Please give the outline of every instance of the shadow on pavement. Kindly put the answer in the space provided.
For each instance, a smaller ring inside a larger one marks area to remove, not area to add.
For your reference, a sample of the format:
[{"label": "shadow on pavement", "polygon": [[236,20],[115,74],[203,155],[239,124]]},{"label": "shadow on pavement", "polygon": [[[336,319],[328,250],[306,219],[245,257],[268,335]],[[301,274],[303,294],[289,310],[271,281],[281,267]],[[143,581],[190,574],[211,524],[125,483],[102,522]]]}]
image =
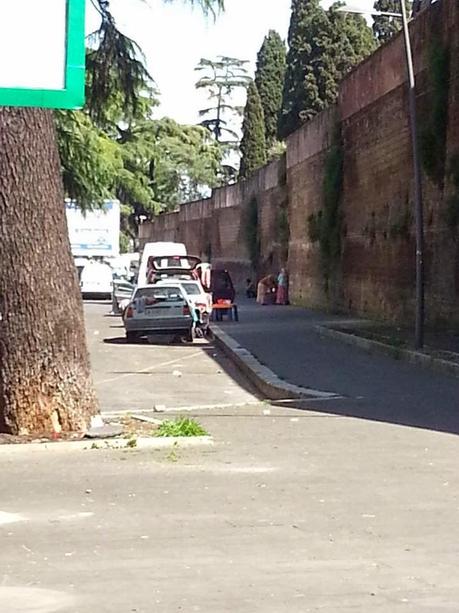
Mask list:
[{"label": "shadow on pavement", "polygon": [[280,406],[413,427],[454,434],[459,434],[459,380],[449,375],[436,373],[394,358],[377,354],[370,354],[359,348],[347,345],[337,340],[321,337],[316,330],[316,325],[330,324],[346,318],[295,307],[259,307],[245,303],[240,304],[241,324],[221,324],[222,329],[284,380],[297,385],[337,393],[341,398],[321,400],[301,400],[285,403],[272,403]]}]

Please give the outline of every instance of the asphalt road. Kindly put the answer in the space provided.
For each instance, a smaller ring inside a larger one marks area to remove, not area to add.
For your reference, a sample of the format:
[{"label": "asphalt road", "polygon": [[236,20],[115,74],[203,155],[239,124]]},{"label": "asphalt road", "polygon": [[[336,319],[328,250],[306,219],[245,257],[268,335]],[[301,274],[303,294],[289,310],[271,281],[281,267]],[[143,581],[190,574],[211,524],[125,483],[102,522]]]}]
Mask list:
[{"label": "asphalt road", "polygon": [[[156,357],[164,363],[188,356],[189,347],[127,346],[103,341],[120,335],[114,319],[104,317],[105,306],[87,305],[88,327],[95,377],[104,407],[147,406],[156,401],[155,390],[171,408],[180,401],[197,403],[191,412],[214,437],[215,447],[153,451],[100,449],[68,452],[55,445],[50,451],[0,446],[1,491],[0,496],[0,612],[5,613],[433,613],[458,612],[459,484],[457,473],[459,438],[453,434],[331,414],[244,403],[253,398],[229,368],[213,375],[215,360],[207,347],[190,349],[203,353],[189,359],[190,381],[210,375],[207,386],[189,400],[184,378],[164,370],[159,378],[155,373]],[[220,398],[231,382],[234,402],[245,401],[240,405],[205,408],[209,399]]]},{"label": "asphalt road", "polygon": [[417,366],[379,354],[369,354],[360,348],[351,346],[334,339],[321,337],[315,330],[315,326],[338,321],[342,318],[301,308],[260,306],[251,302],[240,304],[240,320],[239,324],[223,323],[222,328],[278,375],[291,383],[339,394],[344,398],[338,400],[307,402],[305,406],[337,414],[449,432],[459,433],[459,378],[435,373]]},{"label": "asphalt road", "polygon": [[108,316],[110,305],[106,303],[86,303],[85,308],[88,341],[91,357],[94,382],[103,412],[153,410],[155,406],[161,409],[190,408],[204,406],[239,405],[257,401],[252,393],[252,388],[246,386],[232,363],[211,344],[201,341],[190,344],[171,344],[166,340],[159,339],[156,344],[141,343],[129,344],[125,341],[124,328],[119,317]]}]

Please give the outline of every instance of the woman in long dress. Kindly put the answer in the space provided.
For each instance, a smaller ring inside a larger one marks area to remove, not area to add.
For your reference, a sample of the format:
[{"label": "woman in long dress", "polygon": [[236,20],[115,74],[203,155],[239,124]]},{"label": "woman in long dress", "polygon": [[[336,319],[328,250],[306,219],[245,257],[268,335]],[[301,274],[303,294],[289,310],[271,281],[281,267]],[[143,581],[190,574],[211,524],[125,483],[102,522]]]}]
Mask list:
[{"label": "woman in long dress", "polygon": [[282,268],[278,276],[277,283],[277,289],[276,304],[281,305],[286,305],[289,303],[288,296],[288,275],[286,269]]}]

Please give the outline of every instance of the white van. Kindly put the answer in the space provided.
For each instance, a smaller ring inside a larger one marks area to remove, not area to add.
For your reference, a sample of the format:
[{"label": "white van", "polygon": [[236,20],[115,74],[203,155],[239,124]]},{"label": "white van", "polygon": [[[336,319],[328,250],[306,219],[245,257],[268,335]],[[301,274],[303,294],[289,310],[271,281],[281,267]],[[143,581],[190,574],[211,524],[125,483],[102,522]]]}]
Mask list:
[{"label": "white van", "polygon": [[83,297],[92,297],[102,299],[111,299],[113,284],[113,277],[112,268],[106,263],[90,260],[89,259],[80,272],[80,286]]},{"label": "white van", "polygon": [[182,243],[166,242],[153,242],[145,244],[140,263],[138,279],[138,286],[142,286],[148,284],[148,276],[149,262],[151,257],[172,256],[187,256],[186,246]]}]

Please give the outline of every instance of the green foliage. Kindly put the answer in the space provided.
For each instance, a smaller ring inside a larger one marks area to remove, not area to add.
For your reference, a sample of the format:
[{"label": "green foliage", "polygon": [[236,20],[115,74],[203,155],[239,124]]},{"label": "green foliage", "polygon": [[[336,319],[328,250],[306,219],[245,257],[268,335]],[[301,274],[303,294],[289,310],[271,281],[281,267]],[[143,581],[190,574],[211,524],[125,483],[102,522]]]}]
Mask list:
[{"label": "green foliage", "polygon": [[202,58],[195,70],[204,74],[196,84],[196,89],[206,89],[211,106],[201,110],[199,114],[202,118],[201,125],[212,132],[217,142],[238,143],[238,138],[237,134],[230,126],[229,120],[236,115],[240,115],[241,111],[240,107],[235,106],[231,101],[234,92],[242,88],[247,88],[251,80],[247,73],[246,65],[247,61],[225,56],[220,56],[215,60]]},{"label": "green foliage", "polygon": [[253,196],[248,203],[246,212],[245,235],[247,247],[249,252],[249,256],[253,267],[256,269],[258,264],[260,253],[259,219],[258,208],[258,202],[255,196]]},{"label": "green foliage", "polygon": [[[201,197],[218,183],[221,172],[222,150],[202,127],[182,126],[171,120],[151,120],[152,109],[157,103],[156,94],[141,51],[137,44],[119,31],[107,0],[93,0],[93,4],[100,14],[101,21],[99,29],[90,36],[87,54],[87,105],[84,111],[57,111],[55,115],[63,176],[66,195],[76,200],[85,209],[98,206],[107,198],[117,197],[124,204],[129,206],[130,212],[123,215],[124,230],[135,233],[136,218],[140,215],[151,215],[165,208],[170,208],[180,202]],[[223,0],[187,0],[188,4],[199,6],[206,13],[224,9]]]},{"label": "green foliage", "polygon": [[373,51],[375,43],[371,30],[362,16],[341,13],[337,9],[339,5],[334,5],[326,12],[317,0],[292,0],[292,14],[288,38],[289,46],[286,75],[284,84],[282,108],[279,118],[278,133],[281,139],[285,138],[303,123],[336,101],[339,83],[349,70]]},{"label": "green foliage", "polygon": [[61,161],[64,186],[67,197],[76,200],[83,209],[89,209],[95,206],[101,205],[104,200],[114,195],[117,178],[123,167],[121,152],[118,144],[95,126],[87,114],[81,111],[55,111],[58,144]]},{"label": "green foliage", "polygon": [[209,189],[217,184],[222,154],[221,149],[205,129],[199,126],[184,126],[167,117],[159,120],[140,120],[131,124],[123,133],[124,169],[120,176],[118,194],[121,201],[134,205],[139,202],[147,213],[154,214],[159,211],[173,209],[177,204],[203,197]]},{"label": "green foliage", "polygon": [[[92,33],[89,38],[89,48],[86,63],[88,79],[87,96],[87,107],[92,118],[99,123],[105,121],[107,108],[112,106],[114,100],[120,101],[126,115],[135,115],[143,91],[151,87],[152,79],[145,66],[145,60],[142,52],[137,43],[122,33],[118,28],[112,12],[109,0],[92,0],[93,5],[99,13],[101,21],[98,30]],[[215,17],[216,11],[224,10],[224,0],[185,0],[192,6],[199,6],[205,14],[212,13]],[[171,3],[177,0],[164,0]]]},{"label": "green foliage", "polygon": [[243,135],[240,147],[242,155],[240,169],[240,178],[248,178],[255,171],[266,163],[267,159],[265,128],[263,110],[259,93],[254,82],[249,84],[247,100],[244,112],[244,117],[242,131]]},{"label": "green foliage", "polygon": [[286,152],[287,148],[285,142],[276,140],[274,140],[272,144],[269,148],[267,153],[268,161],[276,160],[282,157]]},{"label": "green foliage", "polygon": [[127,253],[131,253],[133,250],[132,245],[132,241],[131,239],[126,232],[122,231],[121,233],[120,231],[120,253],[122,254]]},{"label": "green foliage", "polygon": [[323,209],[309,215],[307,219],[307,231],[309,240],[313,243],[319,242],[322,269],[327,289],[329,281],[336,269],[341,253],[342,222],[343,218],[341,207],[343,180],[343,162],[344,156],[340,128],[337,127],[332,144],[327,154],[324,165],[323,194]]},{"label": "green foliage", "polygon": [[265,122],[266,139],[267,147],[270,148],[274,145],[277,135],[277,127],[278,119],[282,104],[282,96],[286,67],[286,50],[284,41],[276,31],[270,30],[268,34],[265,38],[257,57],[257,62],[255,78],[255,83],[260,96]]},{"label": "green foliage", "polygon": [[277,211],[277,235],[280,246],[281,252],[281,260],[286,261],[288,257],[288,253],[290,237],[290,229],[288,213],[288,201],[284,201],[279,207]]},{"label": "green foliage", "polygon": [[91,34],[89,38],[89,47],[86,58],[87,84],[86,94],[87,108],[91,117],[100,124],[107,122],[107,109],[113,107],[114,102],[120,102],[127,115],[135,115],[140,98],[140,93],[151,86],[152,79],[145,66],[145,59],[140,48],[135,42],[118,30],[108,1],[97,0],[100,10],[101,21],[99,29]]},{"label": "green foliage", "polygon": [[429,94],[429,108],[420,131],[420,148],[424,168],[428,176],[439,186],[443,187],[446,161],[446,153],[448,118],[449,79],[450,75],[450,50],[438,38],[430,45],[428,66]]},{"label": "green foliage", "polygon": [[123,203],[130,206],[135,214],[153,215],[162,210],[174,208],[177,204],[202,197],[218,183],[222,154],[221,148],[203,127],[181,125],[170,119],[135,119],[122,128],[115,126],[109,129],[108,134],[97,128],[86,112],[56,112],[58,137],[66,195],[76,200],[84,208],[100,205],[105,198],[116,197]]},{"label": "green foliage", "polygon": [[187,437],[208,436],[207,431],[197,422],[193,419],[187,418],[180,418],[175,420],[162,422],[155,434],[158,437]]},{"label": "green foliage", "polygon": [[455,153],[450,159],[448,167],[448,177],[452,186],[452,192],[450,197],[448,198],[446,212],[446,223],[451,230],[456,230],[459,224],[459,153]]},{"label": "green foliage", "polygon": [[[374,16],[373,30],[376,40],[381,44],[389,40],[401,29],[402,25],[401,19],[387,16]],[[400,0],[375,0],[374,5],[375,12],[389,12],[399,14],[401,10]],[[411,7],[411,0],[405,0],[407,10],[407,14],[409,14]]]}]

